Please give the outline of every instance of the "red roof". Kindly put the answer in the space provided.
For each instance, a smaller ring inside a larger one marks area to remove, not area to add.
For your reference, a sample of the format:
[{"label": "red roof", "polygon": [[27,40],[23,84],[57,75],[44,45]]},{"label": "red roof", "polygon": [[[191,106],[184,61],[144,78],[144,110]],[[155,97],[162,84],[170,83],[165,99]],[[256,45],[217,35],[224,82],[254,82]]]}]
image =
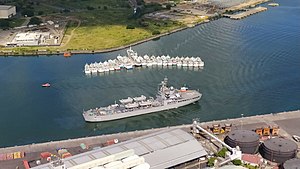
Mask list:
[{"label": "red roof", "polygon": [[257,155],[247,154],[243,154],[242,157],[242,161],[250,163],[259,165],[260,164],[262,163],[262,158]]}]

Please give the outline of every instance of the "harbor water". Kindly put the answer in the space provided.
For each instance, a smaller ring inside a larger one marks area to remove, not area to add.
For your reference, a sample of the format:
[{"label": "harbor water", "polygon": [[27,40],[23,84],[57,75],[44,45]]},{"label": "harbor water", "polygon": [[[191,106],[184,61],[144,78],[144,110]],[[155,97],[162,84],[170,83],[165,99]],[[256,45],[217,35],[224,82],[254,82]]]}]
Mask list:
[{"label": "harbor water", "polygon": [[[200,57],[205,63],[204,69],[178,68],[174,67],[162,68],[141,68],[88,76],[83,72],[83,68],[86,63],[98,62],[116,58],[117,54],[126,55],[126,49],[102,54],[88,54],[74,55],[68,58],[60,56],[4,57],[0,57],[0,128],[1,132],[0,147],[10,146],[96,135],[192,123],[193,119],[198,118],[202,121],[216,120],[244,116],[300,109],[300,21],[300,1],[296,0],[283,1],[279,0],[280,7],[268,7],[267,11],[259,13],[241,20],[232,20],[224,18],[201,25],[132,47],[136,51],[141,55],[154,55],[189,56]],[[170,84],[177,88],[185,84],[194,89],[199,89],[203,95],[200,101],[192,105],[172,110],[115,121],[98,123],[86,123],[82,116],[82,111],[88,109],[112,104],[120,99],[130,96],[155,96],[158,83],[167,76]],[[42,88],[40,85],[47,82],[51,83],[51,88]]]}]

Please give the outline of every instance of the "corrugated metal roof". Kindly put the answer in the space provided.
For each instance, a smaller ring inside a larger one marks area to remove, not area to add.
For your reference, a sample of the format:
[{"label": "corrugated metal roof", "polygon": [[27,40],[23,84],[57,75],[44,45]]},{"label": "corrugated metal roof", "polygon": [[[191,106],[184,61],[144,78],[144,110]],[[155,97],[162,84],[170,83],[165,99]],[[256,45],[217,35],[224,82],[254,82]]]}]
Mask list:
[{"label": "corrugated metal roof", "polygon": [[[150,164],[151,168],[158,169],[170,167],[176,165],[207,155],[206,151],[203,148],[199,142],[192,136],[186,132],[180,129],[167,129],[161,131],[116,144],[91,151],[73,156],[63,160],[68,168],[69,167],[85,163],[86,162],[94,160],[95,159],[91,157],[101,158],[124,151],[129,149],[133,149],[136,155],[143,156],[146,162]],[[50,164],[34,167],[34,169],[49,169],[45,166],[50,166]]]}]

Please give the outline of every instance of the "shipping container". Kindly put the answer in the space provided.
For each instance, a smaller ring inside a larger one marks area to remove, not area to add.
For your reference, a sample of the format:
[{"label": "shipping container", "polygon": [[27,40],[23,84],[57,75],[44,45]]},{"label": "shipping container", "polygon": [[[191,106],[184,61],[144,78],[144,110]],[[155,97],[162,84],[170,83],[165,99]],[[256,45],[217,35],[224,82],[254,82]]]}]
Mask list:
[{"label": "shipping container", "polygon": [[45,159],[51,156],[52,154],[49,152],[42,152],[40,155],[41,159]]},{"label": "shipping container", "polygon": [[9,160],[13,159],[13,153],[7,153],[6,155],[6,159]]},{"label": "shipping container", "polygon": [[23,164],[25,168],[26,169],[30,169],[30,168],[29,164],[27,160],[23,160]]},{"label": "shipping container", "polygon": [[13,158],[16,159],[22,158],[21,153],[22,152],[14,152],[13,154]]},{"label": "shipping container", "polygon": [[0,161],[2,161],[6,160],[6,154],[0,154]]},{"label": "shipping container", "polygon": [[63,158],[71,157],[72,155],[68,152],[65,153],[60,156]]},{"label": "shipping container", "polygon": [[58,152],[59,156],[63,156],[61,155],[68,152],[67,149],[59,149]]}]

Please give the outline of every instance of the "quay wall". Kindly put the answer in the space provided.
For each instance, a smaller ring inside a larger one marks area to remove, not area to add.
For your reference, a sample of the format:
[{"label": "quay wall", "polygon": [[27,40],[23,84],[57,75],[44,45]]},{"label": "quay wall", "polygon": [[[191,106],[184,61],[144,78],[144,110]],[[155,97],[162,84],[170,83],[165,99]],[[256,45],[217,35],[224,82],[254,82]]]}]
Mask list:
[{"label": "quay wall", "polygon": [[245,19],[244,18],[257,13],[262,12],[267,10],[267,8],[265,7],[256,7],[258,8],[248,9],[247,11],[237,14],[229,15],[231,14],[225,14],[222,16],[229,17],[231,19],[237,20],[241,19]]},{"label": "quay wall", "polygon": [[[27,153],[34,152],[41,152],[47,150],[52,150],[57,148],[61,148],[78,147],[80,143],[84,143],[87,145],[92,145],[101,143],[105,143],[109,140],[118,139],[119,141],[123,141],[135,138],[141,136],[153,133],[164,129],[171,128],[180,128],[188,131],[192,124],[188,124],[186,125],[182,125],[169,127],[150,129],[138,131],[133,131],[129,132],[112,134],[96,136],[80,138],[57,141],[54,141],[42,143],[19,146],[17,146],[4,148],[0,148],[0,153],[7,153],[19,151],[23,151]],[[256,124],[263,121],[267,123],[269,122],[273,122],[277,120],[290,119],[300,118],[300,109],[295,111],[274,113],[263,115],[259,115],[239,118],[219,120],[215,121],[201,122],[200,125],[204,127],[208,126],[212,126],[214,124],[221,124],[230,123],[234,126],[240,126],[242,120],[244,125],[251,124]]]}]

